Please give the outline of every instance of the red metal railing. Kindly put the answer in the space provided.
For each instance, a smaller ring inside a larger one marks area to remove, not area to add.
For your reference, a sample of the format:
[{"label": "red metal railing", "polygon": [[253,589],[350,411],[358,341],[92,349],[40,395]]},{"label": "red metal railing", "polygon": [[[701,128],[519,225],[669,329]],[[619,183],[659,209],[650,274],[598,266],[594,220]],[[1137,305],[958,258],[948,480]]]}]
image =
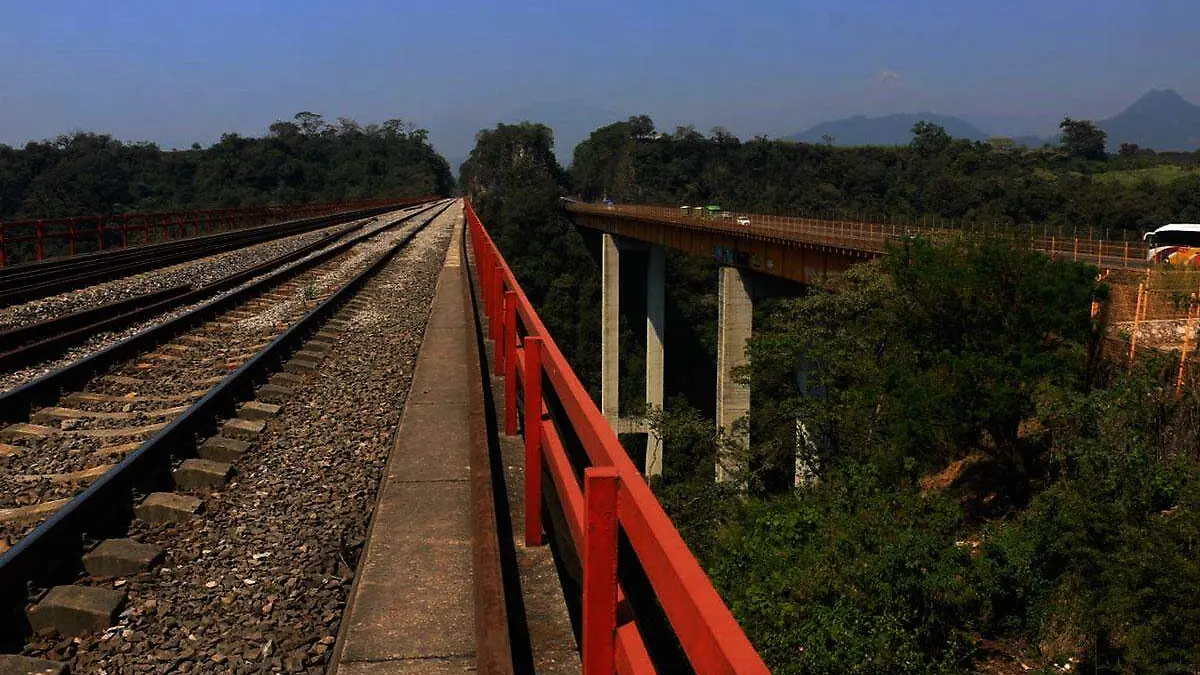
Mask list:
[{"label": "red metal railing", "polygon": [[[505,375],[506,434],[518,432],[518,404],[523,402],[525,454],[525,538],[527,545],[541,545],[542,474],[544,469],[553,481],[572,540],[583,564],[582,658],[584,675],[657,673],[635,618],[619,622],[617,609],[625,600],[617,572],[618,532],[623,532],[650,583],[673,632],[695,672],[703,674],[764,674],[769,672],[602,415],[556,345],[470,205],[463,202],[490,338],[495,341],[495,372]],[[582,486],[565,450],[564,439],[577,438],[592,465],[584,469]],[[549,413],[548,400],[557,400],[567,419],[555,420]],[[552,391],[543,393],[544,381]]]},{"label": "red metal railing", "polygon": [[76,255],[80,253],[141,245],[266,224],[392,204],[401,205],[425,199],[387,199],[276,206],[255,206],[226,209],[83,216],[78,217],[0,222],[0,266]]}]

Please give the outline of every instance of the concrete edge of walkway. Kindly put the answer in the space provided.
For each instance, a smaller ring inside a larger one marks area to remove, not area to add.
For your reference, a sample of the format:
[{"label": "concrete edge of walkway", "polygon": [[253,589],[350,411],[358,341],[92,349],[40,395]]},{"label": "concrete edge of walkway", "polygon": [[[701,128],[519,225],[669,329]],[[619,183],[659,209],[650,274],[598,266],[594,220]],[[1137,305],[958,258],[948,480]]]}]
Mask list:
[{"label": "concrete edge of walkway", "polygon": [[[512,663],[505,606],[498,554],[498,537],[491,492],[487,429],[481,362],[477,347],[475,307],[467,262],[465,227],[464,222],[459,224],[443,262],[442,276],[450,271],[446,268],[457,267],[463,291],[463,328],[470,333],[463,358],[468,370],[468,423],[470,432],[472,563],[477,573],[473,574],[473,595],[476,606],[475,619],[476,654],[469,665],[475,672],[502,675],[512,675]],[[369,547],[365,545],[358,562],[327,673],[337,675],[342,664],[351,623],[349,619],[360,600],[361,585]],[[379,506],[387,480],[386,467],[376,491],[366,537],[368,544],[377,533]],[[405,399],[405,409],[392,435],[391,448],[395,452],[412,397],[411,388]],[[422,337],[422,345],[428,338],[434,315],[432,302]],[[487,483],[483,486],[476,486],[478,473]],[[365,665],[387,668],[385,663],[378,662]],[[393,459],[390,455],[385,466],[390,467]],[[416,384],[415,372],[410,388]],[[371,672],[386,672],[375,667]],[[490,599],[486,594],[499,592]],[[479,508],[481,500],[487,509]]]},{"label": "concrete edge of walkway", "polygon": [[476,606],[476,630],[478,671],[486,675],[513,675],[513,656],[509,632],[510,628],[501,562],[500,544],[492,480],[491,454],[484,386],[488,382],[487,363],[480,351],[482,324],[478,311],[469,270],[467,251],[469,237],[465,235],[465,220],[460,252],[463,287],[464,319],[473,339],[469,340],[467,359],[477,377],[472,378],[469,401],[471,438],[471,489],[472,497]]}]

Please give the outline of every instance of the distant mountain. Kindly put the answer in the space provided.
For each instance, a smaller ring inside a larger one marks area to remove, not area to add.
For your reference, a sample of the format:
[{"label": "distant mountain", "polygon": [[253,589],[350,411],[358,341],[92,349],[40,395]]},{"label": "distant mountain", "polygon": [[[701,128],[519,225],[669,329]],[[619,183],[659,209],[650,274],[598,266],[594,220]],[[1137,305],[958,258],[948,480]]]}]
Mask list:
[{"label": "distant mountain", "polygon": [[1144,148],[1159,150],[1200,150],[1200,106],[1190,103],[1172,89],[1149,91],[1116,116],[1096,122],[1108,133],[1108,145],[1115,150],[1123,142],[1135,143]]},{"label": "distant mountain", "polygon": [[925,112],[896,114],[879,117],[856,116],[820,123],[803,132],[785,137],[785,140],[809,143],[823,143],[826,135],[834,137],[833,144],[840,146],[885,145],[907,145],[912,139],[911,128],[919,121],[927,121],[940,125],[953,137],[974,140],[986,140],[989,135],[973,125],[958,117]]}]

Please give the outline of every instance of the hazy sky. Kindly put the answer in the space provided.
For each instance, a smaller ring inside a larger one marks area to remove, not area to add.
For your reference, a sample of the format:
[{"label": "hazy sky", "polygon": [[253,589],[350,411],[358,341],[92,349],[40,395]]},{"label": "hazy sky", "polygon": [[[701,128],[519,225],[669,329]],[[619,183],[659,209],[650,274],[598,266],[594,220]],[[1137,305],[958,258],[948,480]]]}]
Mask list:
[{"label": "hazy sky", "polygon": [[1108,117],[1151,88],[1174,87],[1187,99],[1200,102],[1200,0],[813,0],[781,2],[674,0],[599,3],[360,0],[112,0],[4,0],[0,12],[0,143],[15,145],[76,129],[106,132],[127,140],[152,140],[171,148],[213,142],[225,131],[262,135],[272,121],[306,110],[368,122],[401,116],[429,129],[436,147],[453,160],[468,153],[477,129],[523,118],[548,121],[569,145],[597,125],[639,113],[650,114],[662,129],[693,122],[701,131],[720,124],[744,138],[757,134],[786,135],[833,117],[921,111],[960,114],[994,133],[1049,132],[1064,114],[1086,118]]}]

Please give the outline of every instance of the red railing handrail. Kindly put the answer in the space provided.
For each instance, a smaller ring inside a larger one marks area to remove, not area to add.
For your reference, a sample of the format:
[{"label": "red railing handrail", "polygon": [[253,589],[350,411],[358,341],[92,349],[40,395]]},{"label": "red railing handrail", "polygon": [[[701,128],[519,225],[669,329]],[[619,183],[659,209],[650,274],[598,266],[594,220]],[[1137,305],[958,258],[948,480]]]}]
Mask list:
[{"label": "red railing handrail", "polygon": [[[464,199],[464,212],[473,249],[490,338],[497,341],[495,368],[506,376],[506,432],[515,433],[519,384],[526,395],[536,392],[536,399],[526,403],[527,539],[540,544],[541,471],[543,463],[555,484],[571,536],[582,559],[604,568],[615,560],[615,543],[610,556],[588,549],[588,541],[609,547],[602,520],[592,512],[597,508],[587,486],[615,478],[619,484],[614,513],[634,551],[683,650],[697,673],[763,674],[769,672],[707,576],[554,341],[471,206]],[[602,672],[655,673],[635,621],[622,624],[588,621],[593,612],[608,613],[608,603],[584,599],[583,659],[585,675]],[[579,439],[593,466],[585,472],[585,487],[580,487],[540,391],[542,374],[565,411],[570,428]],[[603,573],[584,567],[584,589],[596,588],[588,574]],[[611,645],[616,652],[597,654],[588,644]],[[614,578],[612,591],[619,602],[624,597]],[[517,322],[525,331],[524,345],[517,337]]]},{"label": "red railing handrail", "polygon": [[[416,198],[395,198],[293,205],[266,205],[204,210],[140,212],[115,214],[36,219],[0,222],[0,268],[10,263],[12,246],[23,243],[34,243],[34,251],[30,261],[39,261],[51,258],[71,257],[76,254],[75,241],[95,241],[99,250],[106,250],[114,246],[103,241],[106,232],[120,233],[120,248],[129,247],[129,231],[140,232],[145,240],[142,244],[151,243],[151,230],[158,231],[163,241],[170,240],[173,228],[179,232],[175,238],[184,238],[214,231],[218,227],[226,229],[241,229],[297,217],[324,215],[345,211],[391,205],[401,206],[435,198],[428,196]],[[46,256],[46,241],[62,240],[67,247],[68,255]],[[31,229],[31,233],[17,233],[23,229]],[[60,228],[64,231],[47,231]]]}]

